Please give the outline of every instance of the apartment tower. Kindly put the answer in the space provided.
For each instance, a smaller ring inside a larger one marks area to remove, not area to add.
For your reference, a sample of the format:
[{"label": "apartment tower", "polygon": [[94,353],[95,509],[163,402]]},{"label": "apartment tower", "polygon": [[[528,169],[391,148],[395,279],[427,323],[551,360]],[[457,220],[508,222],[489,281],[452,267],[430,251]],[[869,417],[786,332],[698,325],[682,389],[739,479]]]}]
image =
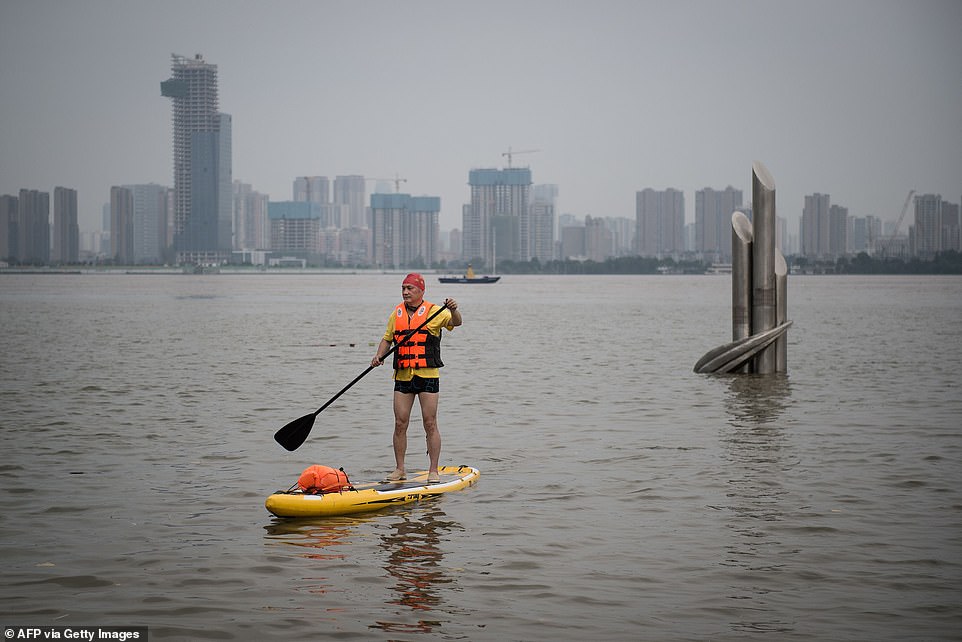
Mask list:
[{"label": "apartment tower", "polygon": [[371,195],[371,208],[373,225],[372,240],[375,265],[382,268],[411,268],[418,269],[430,267],[438,261],[440,231],[439,226],[440,198],[435,196],[413,196],[401,193],[376,193]]},{"label": "apartment tower", "polygon": [[707,187],[695,192],[695,250],[704,257],[721,262],[730,262],[732,253],[732,213],[742,208],[743,192],[728,185],[723,191]]},{"label": "apartment tower", "polygon": [[120,186],[111,187],[110,213],[110,257],[119,265],[129,265],[135,263],[134,246],[134,193],[132,189]]},{"label": "apartment tower", "polygon": [[50,255],[50,227],[49,223],[50,201],[50,193],[38,190],[20,189],[18,200],[18,211],[15,234],[16,239],[15,244],[17,251],[12,258],[23,264],[42,265],[49,263]]},{"label": "apartment tower", "polygon": [[531,259],[536,259],[543,263],[553,260],[555,255],[555,205],[558,193],[558,185],[550,184],[534,186],[532,190],[532,201],[529,211],[529,240],[530,244],[529,255]]},{"label": "apartment tower", "polygon": [[942,249],[942,196],[935,194],[915,195],[914,202],[914,214],[915,220],[912,229],[912,236],[914,240],[914,255],[925,260],[932,260]]},{"label": "apartment tower", "polygon": [[335,176],[333,187],[333,203],[342,207],[336,208],[332,212],[340,212],[337,216],[338,220],[331,220],[332,225],[338,229],[353,228],[370,228],[366,206],[366,182],[364,177],[359,175]]},{"label": "apartment tower", "polygon": [[801,255],[809,257],[829,256],[830,213],[831,203],[830,195],[816,193],[804,196],[804,206],[800,223]]},{"label": "apartment tower", "polygon": [[79,260],[79,233],[77,199],[77,190],[59,186],[54,188],[54,210],[53,243],[51,258],[53,262],[63,264],[76,264]]},{"label": "apartment tower", "polygon": [[462,257],[469,262],[478,262],[488,269],[495,264],[495,253],[498,260],[530,261],[529,201],[532,183],[530,168],[507,168],[503,169],[475,169],[469,171],[469,184],[471,191],[471,204],[463,209],[463,246]]},{"label": "apartment tower", "polygon": [[683,192],[672,188],[661,191],[647,188],[636,193],[636,246],[638,255],[649,257],[679,255],[685,250],[684,235],[685,205]]}]

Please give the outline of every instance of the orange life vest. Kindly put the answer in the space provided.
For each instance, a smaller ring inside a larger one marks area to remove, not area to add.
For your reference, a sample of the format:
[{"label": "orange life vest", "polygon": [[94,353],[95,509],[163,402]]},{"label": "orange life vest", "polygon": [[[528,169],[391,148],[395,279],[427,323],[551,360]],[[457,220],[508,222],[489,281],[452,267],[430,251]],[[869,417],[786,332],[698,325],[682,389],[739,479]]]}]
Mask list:
[{"label": "orange life vest", "polygon": [[[416,332],[395,351],[394,358],[394,370],[410,368],[438,368],[443,367],[440,351],[440,336],[435,336],[423,328]],[[419,327],[428,317],[430,312],[434,305],[427,301],[422,301],[421,305],[409,318],[407,310],[403,302],[396,306],[394,324],[394,338],[395,344],[400,343],[409,331]]]}]

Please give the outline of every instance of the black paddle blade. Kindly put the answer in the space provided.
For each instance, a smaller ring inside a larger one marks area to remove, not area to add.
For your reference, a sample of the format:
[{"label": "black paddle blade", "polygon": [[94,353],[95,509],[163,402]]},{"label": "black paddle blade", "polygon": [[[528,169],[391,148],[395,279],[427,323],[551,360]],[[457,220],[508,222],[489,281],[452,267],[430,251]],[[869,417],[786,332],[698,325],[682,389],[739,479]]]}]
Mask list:
[{"label": "black paddle blade", "polygon": [[315,412],[294,420],[277,431],[274,436],[275,440],[288,451],[293,451],[300,447],[309,435],[312,429],[316,416]]}]

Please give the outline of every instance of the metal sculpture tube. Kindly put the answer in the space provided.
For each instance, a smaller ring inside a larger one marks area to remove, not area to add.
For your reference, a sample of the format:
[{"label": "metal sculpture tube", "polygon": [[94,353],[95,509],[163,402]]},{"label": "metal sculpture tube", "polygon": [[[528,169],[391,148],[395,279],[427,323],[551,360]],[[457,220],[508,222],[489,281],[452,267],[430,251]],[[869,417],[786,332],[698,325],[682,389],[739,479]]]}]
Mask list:
[{"label": "metal sculpture tube", "polygon": [[[743,212],[735,211],[731,216],[732,224],[732,340],[743,339],[751,335],[752,258],[752,250],[753,232],[751,222]],[[750,373],[752,368],[749,360],[737,371],[743,373]]]},{"label": "metal sculpture tube", "polygon": [[[757,160],[753,165],[753,221],[754,235],[752,259],[752,333],[761,333],[776,328],[775,244],[774,240],[775,224],[775,188],[774,181],[767,169]],[[774,346],[768,346],[757,354],[754,361],[754,372],[760,374],[772,374],[776,368],[776,358]]]},{"label": "metal sculpture tube", "polygon": [[[787,263],[781,252],[776,247],[775,252],[776,307],[776,322],[779,326],[787,320],[787,276],[788,272]],[[787,371],[787,334],[783,334],[775,342],[776,367],[775,372],[783,373]]]}]

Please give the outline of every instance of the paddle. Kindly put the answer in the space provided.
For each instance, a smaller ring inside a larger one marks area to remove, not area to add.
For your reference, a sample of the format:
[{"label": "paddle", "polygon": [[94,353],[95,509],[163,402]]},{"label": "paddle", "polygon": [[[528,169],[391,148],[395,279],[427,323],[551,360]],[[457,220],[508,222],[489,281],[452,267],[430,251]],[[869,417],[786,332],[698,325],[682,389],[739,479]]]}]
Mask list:
[{"label": "paddle", "polygon": [[[329,406],[375,367],[371,365],[361,373],[316,411],[294,420],[275,432],[274,438],[279,444],[289,451],[295,450],[302,445],[311,432],[317,415]],[[416,328],[407,332],[397,344],[381,357],[382,362],[392,354],[412,336],[423,328],[447,307],[447,302]]]}]

